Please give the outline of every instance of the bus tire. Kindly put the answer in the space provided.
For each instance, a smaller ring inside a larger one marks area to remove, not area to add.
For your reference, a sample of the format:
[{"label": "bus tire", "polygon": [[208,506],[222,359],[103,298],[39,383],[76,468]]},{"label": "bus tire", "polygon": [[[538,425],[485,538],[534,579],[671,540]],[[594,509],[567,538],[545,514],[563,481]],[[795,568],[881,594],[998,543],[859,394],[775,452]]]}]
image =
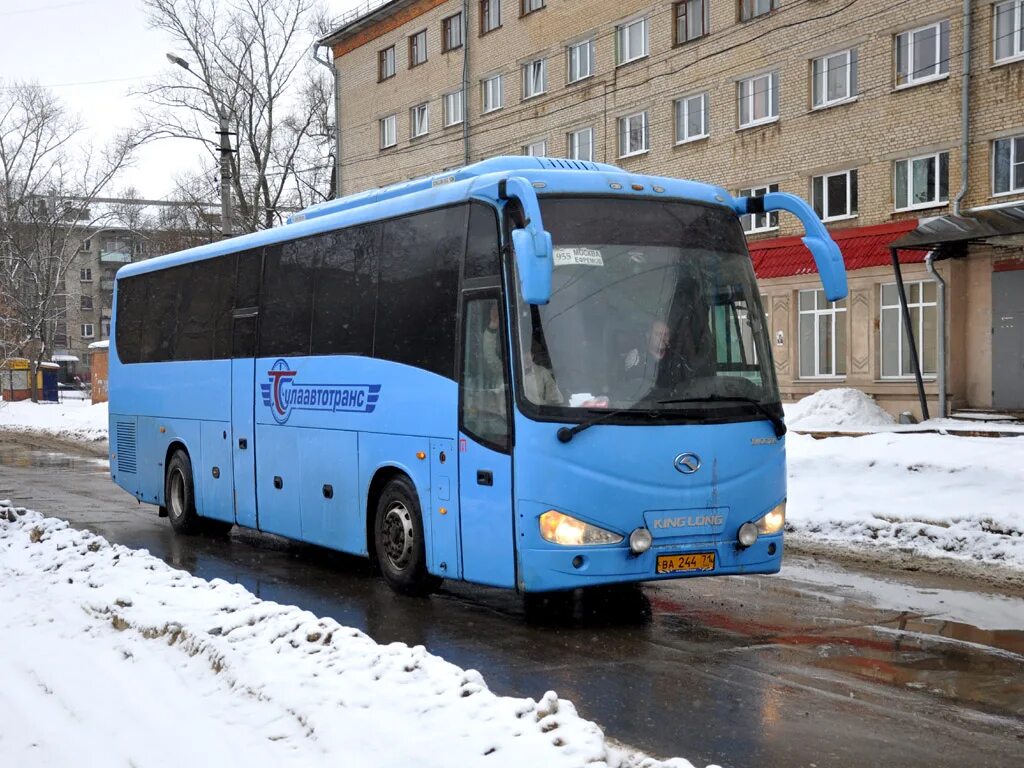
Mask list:
[{"label": "bus tire", "polygon": [[184,450],[176,450],[168,463],[165,481],[165,501],[171,525],[176,533],[188,535],[198,533],[201,527],[201,522],[195,507],[194,487],[191,460]]},{"label": "bus tire", "polygon": [[374,549],[382,575],[391,588],[400,593],[410,595],[425,595],[440,587],[441,580],[427,572],[422,518],[416,492],[411,482],[406,477],[396,477],[386,484],[379,495],[374,523]]}]

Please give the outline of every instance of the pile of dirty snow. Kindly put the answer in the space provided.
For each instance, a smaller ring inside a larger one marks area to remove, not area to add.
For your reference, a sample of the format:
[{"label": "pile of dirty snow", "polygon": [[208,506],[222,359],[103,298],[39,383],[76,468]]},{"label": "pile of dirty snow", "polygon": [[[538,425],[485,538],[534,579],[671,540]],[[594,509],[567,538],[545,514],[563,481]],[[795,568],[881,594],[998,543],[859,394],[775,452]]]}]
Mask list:
[{"label": "pile of dirty snow", "polygon": [[876,404],[873,399],[862,391],[852,388],[822,389],[795,403],[784,405],[787,426],[797,430],[828,430],[840,427],[847,429],[854,427],[864,428],[883,427],[894,423],[894,418]]},{"label": "pile of dirty snow", "polygon": [[58,520],[0,502],[0,641],[0,677],[7,706],[0,721],[0,754],[5,765],[244,765],[248,768],[329,765],[424,768],[458,766],[573,768],[693,768],[680,758],[663,762],[610,745],[597,725],[580,717],[572,704],[549,691],[538,700],[495,696],[477,671],[461,669],[415,646],[378,644],[365,634],[295,607],[260,600],[238,585],[195,578],[142,551],[131,550]]},{"label": "pile of dirty snow", "polygon": [[34,403],[28,400],[16,402],[0,402],[0,430],[6,430],[43,433],[76,440],[91,441],[106,440],[108,435],[108,403],[91,404],[88,399],[70,398],[58,403],[46,402]]}]

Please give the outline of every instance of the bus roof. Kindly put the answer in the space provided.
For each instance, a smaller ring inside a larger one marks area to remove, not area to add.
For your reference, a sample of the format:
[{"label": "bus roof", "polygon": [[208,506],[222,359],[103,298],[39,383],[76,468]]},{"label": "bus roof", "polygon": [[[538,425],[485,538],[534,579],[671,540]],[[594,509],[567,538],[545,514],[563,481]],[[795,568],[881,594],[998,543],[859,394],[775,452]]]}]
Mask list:
[{"label": "bus roof", "polygon": [[632,173],[610,164],[573,160],[524,156],[500,156],[449,171],[380,188],[317,204],[291,216],[285,225],[126,265],[116,272],[118,279],[217,256],[287,241],[334,229],[457,203],[473,197],[494,199],[494,195],[487,190],[513,173],[527,178],[543,194],[657,195],[675,199],[686,199],[730,207],[731,195],[722,188],[698,182]]}]

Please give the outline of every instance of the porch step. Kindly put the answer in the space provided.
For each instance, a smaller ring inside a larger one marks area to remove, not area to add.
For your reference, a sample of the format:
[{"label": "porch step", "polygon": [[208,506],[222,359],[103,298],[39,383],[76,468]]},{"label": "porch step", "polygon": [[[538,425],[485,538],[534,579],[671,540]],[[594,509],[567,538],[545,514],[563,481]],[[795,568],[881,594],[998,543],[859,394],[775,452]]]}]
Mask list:
[{"label": "porch step", "polygon": [[999,411],[991,409],[959,409],[951,412],[950,418],[966,421],[984,422],[1006,424],[1024,424],[1024,411]]}]

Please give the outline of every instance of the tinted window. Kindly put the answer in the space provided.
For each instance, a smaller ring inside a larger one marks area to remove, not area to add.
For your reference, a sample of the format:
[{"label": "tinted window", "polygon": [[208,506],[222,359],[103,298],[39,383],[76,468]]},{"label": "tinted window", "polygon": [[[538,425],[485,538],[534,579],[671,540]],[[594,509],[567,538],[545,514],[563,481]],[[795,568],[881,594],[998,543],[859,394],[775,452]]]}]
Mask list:
[{"label": "tinted window", "polygon": [[461,409],[462,429],[484,443],[505,451],[509,444],[509,425],[507,403],[507,370],[505,348],[500,319],[500,304],[496,297],[467,300],[465,305],[464,326],[464,355],[462,364]]},{"label": "tinted window", "polygon": [[320,264],[315,283],[311,351],[313,355],[346,354],[371,356],[373,348],[373,323],[377,293],[377,280],[380,224],[368,224],[318,236]]},{"label": "tinted window", "polygon": [[496,211],[489,206],[475,202],[470,207],[468,240],[466,252],[464,277],[467,279],[500,275],[498,224]]},{"label": "tinted window", "polygon": [[259,329],[260,335],[259,351],[261,357],[293,355],[305,355],[309,353],[314,273],[318,255],[310,238],[268,247],[265,252],[264,263],[263,295],[261,304]]},{"label": "tinted window", "polygon": [[121,279],[117,283],[117,310],[115,332],[115,343],[117,354],[122,363],[135,363],[140,361],[144,320],[144,312],[147,301],[147,283],[142,276]]},{"label": "tinted window", "polygon": [[148,273],[140,277],[148,284],[148,297],[144,313],[144,325],[142,335],[141,362],[159,362],[173,359],[177,326],[177,307],[179,294],[183,289],[187,291],[191,275],[192,264]]},{"label": "tinted window", "polygon": [[232,285],[234,278],[234,256],[226,256],[197,262],[189,265],[190,273],[187,281],[180,286],[178,309],[177,334],[174,356],[175,360],[202,360],[229,356],[229,329]]},{"label": "tinted window", "polygon": [[460,260],[464,251],[467,205],[417,214],[385,222],[381,249],[379,295],[375,329],[374,356],[425,369],[454,379],[455,322]]},{"label": "tinted window", "polygon": [[259,292],[263,250],[258,248],[238,254],[235,290],[235,309],[247,308],[259,306]]}]

